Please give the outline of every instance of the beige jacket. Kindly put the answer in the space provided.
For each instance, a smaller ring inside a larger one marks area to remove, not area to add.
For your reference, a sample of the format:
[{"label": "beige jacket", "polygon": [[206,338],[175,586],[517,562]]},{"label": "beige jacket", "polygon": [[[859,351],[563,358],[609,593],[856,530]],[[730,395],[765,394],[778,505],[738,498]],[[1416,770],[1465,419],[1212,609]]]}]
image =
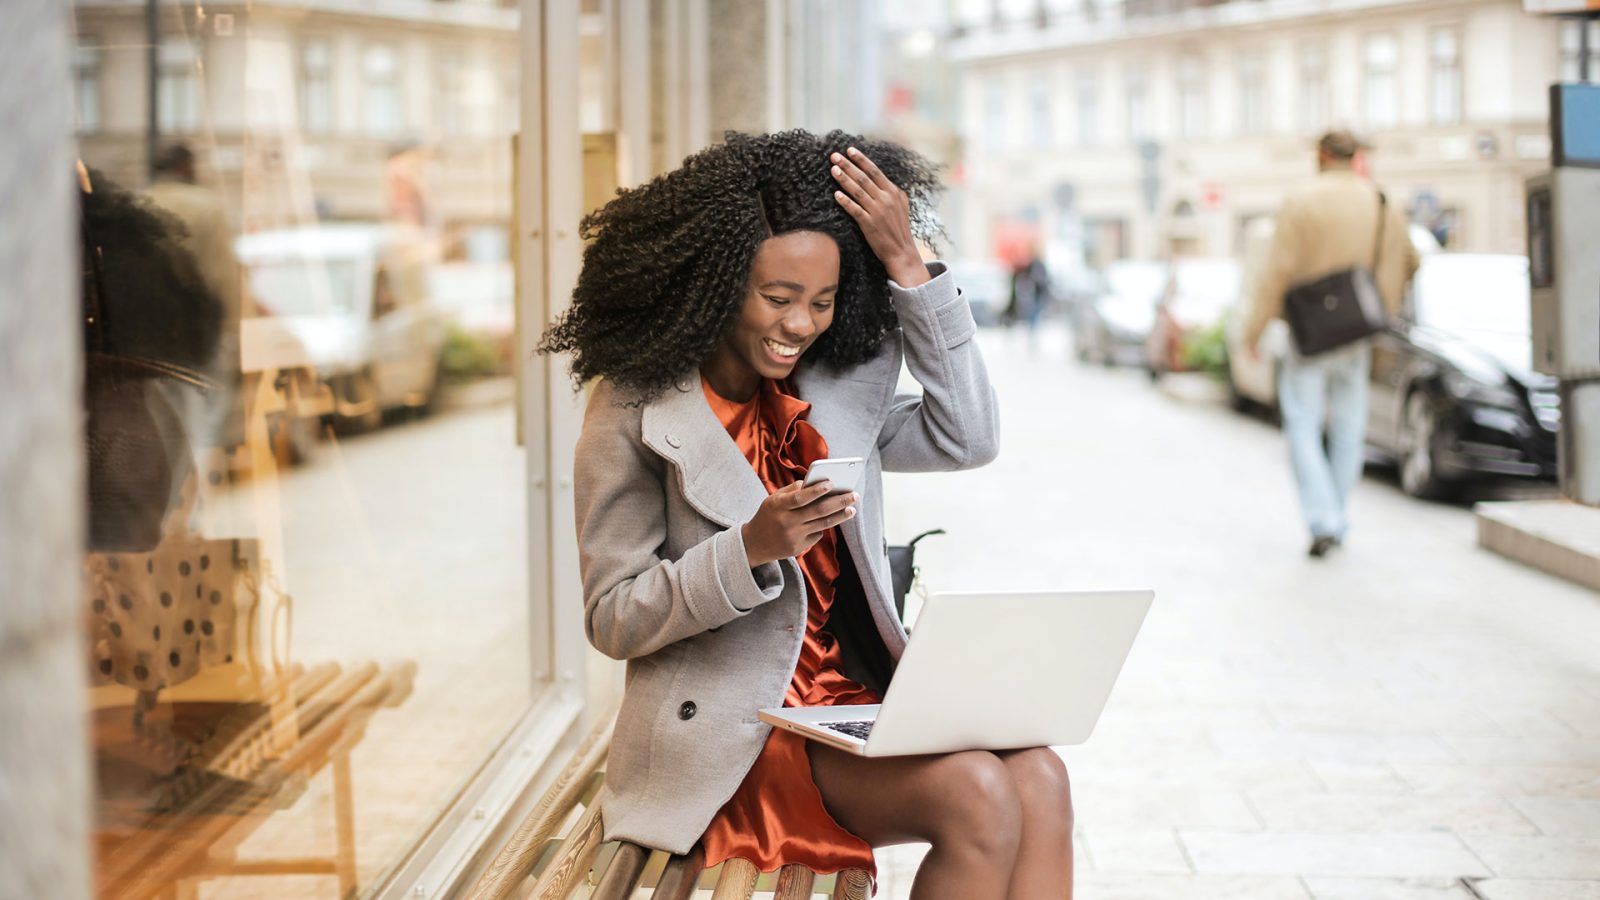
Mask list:
[{"label": "beige jacket", "polygon": [[[1246,347],[1255,346],[1269,321],[1282,316],[1284,294],[1293,287],[1354,266],[1372,266],[1378,225],[1378,196],[1374,185],[1347,167],[1327,169],[1287,196],[1277,217],[1271,246],[1251,307],[1251,314],[1242,335]],[[1382,245],[1375,274],[1377,283],[1391,317],[1399,312],[1405,286],[1419,265],[1419,258],[1409,237],[1407,221],[1399,204],[1391,197],[1387,206]]]},{"label": "beige jacket", "polygon": [[[740,530],[767,495],[766,489],[705,401],[697,375],[688,373],[658,398],[639,406],[602,379],[593,391],[576,451],[576,512],[587,636],[601,653],[627,661],[626,687],[612,742],[602,803],[606,836],[685,853],[744,778],[771,730],[757,718],[759,708],[781,706],[805,634],[807,602],[801,572],[792,558],[749,569]],[[932,263],[933,281],[909,290],[890,283],[900,327],[873,360],[841,372],[802,362],[794,381],[833,457],[859,456],[868,461],[858,514],[839,528],[856,565],[876,635],[891,658],[898,660],[907,636],[892,603],[884,538],[881,472],[954,470],[982,465],[996,456],[998,431],[996,402],[976,343],[973,316],[941,264]],[[896,393],[902,358],[923,391]]]}]

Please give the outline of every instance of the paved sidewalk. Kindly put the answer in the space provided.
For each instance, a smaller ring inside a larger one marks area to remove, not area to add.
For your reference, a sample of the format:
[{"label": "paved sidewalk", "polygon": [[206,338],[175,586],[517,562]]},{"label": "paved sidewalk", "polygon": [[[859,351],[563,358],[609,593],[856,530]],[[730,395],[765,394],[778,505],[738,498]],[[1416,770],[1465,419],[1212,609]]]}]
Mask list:
[{"label": "paved sidewalk", "polygon": [[[942,525],[951,535],[922,543],[919,559],[933,588],[1155,587],[1157,601],[1093,740],[1064,752],[1075,782],[1079,900],[1122,898],[1314,898],[1318,900],[1600,900],[1600,594],[1479,550],[1470,509],[1416,502],[1371,473],[1357,489],[1349,544],[1325,561],[1307,560],[1284,446],[1277,432],[1197,394],[1153,390],[1140,372],[1081,367],[1070,361],[1062,333],[1047,333],[1032,354],[1020,337],[987,332],[982,337],[1002,401],[1003,456],[988,469],[952,475],[889,475],[890,538]],[[920,849],[901,848],[881,853],[882,897],[906,897]]]}]

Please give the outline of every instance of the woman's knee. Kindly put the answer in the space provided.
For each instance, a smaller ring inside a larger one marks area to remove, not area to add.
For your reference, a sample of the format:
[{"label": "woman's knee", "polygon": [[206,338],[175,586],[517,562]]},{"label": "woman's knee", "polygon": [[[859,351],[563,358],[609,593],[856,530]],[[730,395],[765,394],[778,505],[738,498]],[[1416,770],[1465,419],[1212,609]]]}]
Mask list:
[{"label": "woman's knee", "polygon": [[929,838],[934,844],[949,847],[968,847],[990,859],[1005,859],[1014,855],[1020,843],[1023,820],[1023,803],[1016,780],[1003,762],[994,753],[975,751],[953,754],[947,759],[940,776],[944,786],[944,812],[933,825]]},{"label": "woman's knee", "polygon": [[1005,757],[1005,765],[1013,779],[1023,807],[1023,814],[1030,824],[1044,821],[1061,823],[1069,835],[1073,827],[1074,817],[1069,774],[1064,762],[1058,754],[1048,748],[1035,748],[1012,753]]}]

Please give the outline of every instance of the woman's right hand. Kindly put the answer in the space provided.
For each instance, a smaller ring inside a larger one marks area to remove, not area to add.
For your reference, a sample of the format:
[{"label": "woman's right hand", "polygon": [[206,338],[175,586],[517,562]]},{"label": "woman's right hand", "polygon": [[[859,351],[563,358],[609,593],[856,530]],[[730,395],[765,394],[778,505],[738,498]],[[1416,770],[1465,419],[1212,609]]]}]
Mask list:
[{"label": "woman's right hand", "polygon": [[829,496],[829,482],[823,482],[807,487],[798,481],[768,495],[752,518],[742,526],[742,535],[748,562],[752,569],[769,562],[800,555],[817,543],[825,532],[855,515],[854,504],[860,499],[858,494],[850,492]]}]

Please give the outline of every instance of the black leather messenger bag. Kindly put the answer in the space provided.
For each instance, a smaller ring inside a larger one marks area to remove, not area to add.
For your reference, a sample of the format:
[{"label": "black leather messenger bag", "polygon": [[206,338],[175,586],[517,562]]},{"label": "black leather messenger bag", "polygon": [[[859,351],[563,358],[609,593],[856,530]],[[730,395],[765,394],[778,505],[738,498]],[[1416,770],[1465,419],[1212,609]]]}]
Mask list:
[{"label": "black leather messenger bag", "polygon": [[1378,226],[1371,268],[1356,266],[1289,289],[1284,298],[1284,314],[1297,350],[1303,356],[1314,356],[1352,343],[1382,330],[1387,322],[1387,315],[1374,275],[1378,265],[1386,217],[1386,196],[1379,191]]}]

